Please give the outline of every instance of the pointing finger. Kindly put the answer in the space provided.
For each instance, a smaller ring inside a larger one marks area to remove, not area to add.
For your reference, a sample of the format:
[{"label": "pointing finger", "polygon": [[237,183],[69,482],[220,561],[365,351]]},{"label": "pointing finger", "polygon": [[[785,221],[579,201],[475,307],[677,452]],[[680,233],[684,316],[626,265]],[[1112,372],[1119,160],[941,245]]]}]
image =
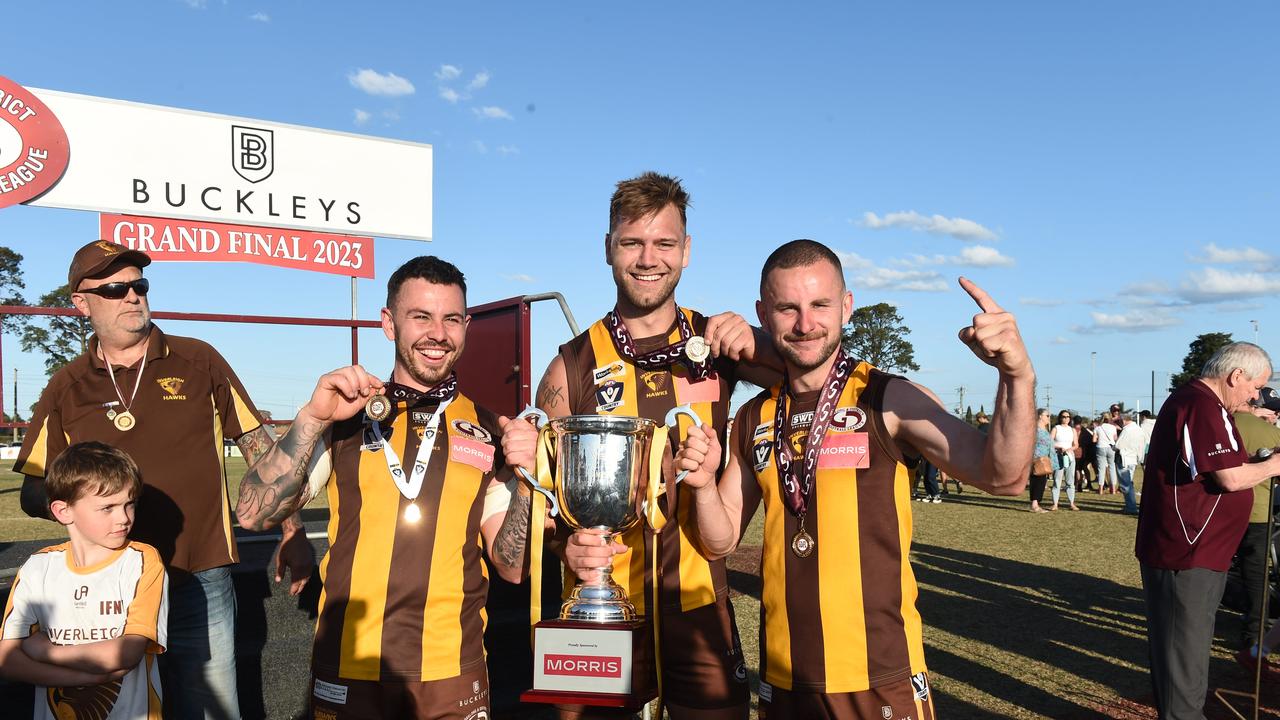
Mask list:
[{"label": "pointing finger", "polygon": [[997,313],[1004,311],[989,294],[970,280],[964,277],[960,277],[959,282],[961,286],[984,312],[991,313]]}]

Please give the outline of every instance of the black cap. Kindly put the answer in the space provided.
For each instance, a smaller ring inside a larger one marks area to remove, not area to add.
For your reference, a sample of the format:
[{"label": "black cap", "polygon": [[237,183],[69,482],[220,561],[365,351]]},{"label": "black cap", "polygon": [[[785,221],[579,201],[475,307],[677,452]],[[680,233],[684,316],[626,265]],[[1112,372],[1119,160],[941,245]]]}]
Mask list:
[{"label": "black cap", "polygon": [[1262,407],[1271,411],[1280,412],[1280,395],[1275,388],[1269,386],[1265,386],[1259,390],[1259,399],[1253,404],[1258,407]]}]

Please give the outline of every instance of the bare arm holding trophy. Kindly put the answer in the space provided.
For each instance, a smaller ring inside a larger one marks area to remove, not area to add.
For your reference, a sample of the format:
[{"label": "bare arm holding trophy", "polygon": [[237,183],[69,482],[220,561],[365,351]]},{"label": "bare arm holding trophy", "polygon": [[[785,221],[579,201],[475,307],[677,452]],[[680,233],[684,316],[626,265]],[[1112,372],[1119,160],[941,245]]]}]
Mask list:
[{"label": "bare arm holding trophy", "polygon": [[[911,516],[909,463],[922,456],[954,476],[994,494],[1014,495],[1025,486],[1034,442],[1033,372],[1015,321],[988,294],[963,277],[959,283],[982,310],[959,334],[963,343],[999,372],[995,421],[988,437],[951,415],[928,389],[848,357],[840,347],[840,328],[853,307],[838,257],[821,243],[800,239],[779,247],[766,261],[761,277],[760,319],[786,363],[786,377],[739,409],[729,443],[729,461],[716,482],[723,450],[716,435],[693,427],[676,457],[676,467],[689,473],[685,482],[694,491],[699,542],[713,558],[733,552],[745,527],[761,503],[766,513],[763,560],[764,638],[761,649],[761,710],[773,718],[826,717],[832,706],[853,713],[875,696],[875,704],[931,704],[918,610],[901,599],[917,595],[908,555]],[[822,650],[834,646],[867,649],[851,662],[830,663]]]}]

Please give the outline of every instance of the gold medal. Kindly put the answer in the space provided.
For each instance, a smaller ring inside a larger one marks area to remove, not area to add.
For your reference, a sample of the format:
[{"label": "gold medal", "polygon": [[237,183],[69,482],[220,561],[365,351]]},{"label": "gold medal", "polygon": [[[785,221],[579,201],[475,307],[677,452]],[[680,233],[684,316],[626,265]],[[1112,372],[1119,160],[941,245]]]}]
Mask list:
[{"label": "gold medal", "polygon": [[706,361],[710,354],[710,347],[706,340],[701,336],[692,336],[687,341],[684,348],[684,353],[689,360],[694,363],[702,363]]},{"label": "gold medal", "polygon": [[418,523],[421,519],[421,512],[416,503],[410,503],[406,508],[404,512],[404,519],[410,523]]},{"label": "gold medal", "polygon": [[380,393],[371,397],[367,402],[365,408],[366,415],[372,420],[380,422],[387,419],[391,413],[392,405],[389,399],[384,395]]},{"label": "gold medal", "polygon": [[813,538],[802,528],[794,535],[791,543],[791,547],[795,555],[802,558],[810,556],[815,546]]},{"label": "gold medal", "polygon": [[129,431],[135,426],[136,420],[132,413],[126,410],[124,412],[116,414],[113,419],[113,423],[118,430],[123,431]]}]

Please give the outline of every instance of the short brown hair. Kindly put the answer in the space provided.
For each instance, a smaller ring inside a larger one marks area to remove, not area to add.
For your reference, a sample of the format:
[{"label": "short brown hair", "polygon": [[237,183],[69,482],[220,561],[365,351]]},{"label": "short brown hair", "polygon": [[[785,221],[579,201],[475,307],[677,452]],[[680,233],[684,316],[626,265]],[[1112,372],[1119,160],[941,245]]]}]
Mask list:
[{"label": "short brown hair", "polygon": [[760,296],[764,297],[765,287],[769,274],[776,269],[788,269],[808,266],[825,261],[834,267],[843,287],[844,279],[842,264],[838,256],[822,243],[807,239],[797,239],[784,244],[771,253],[762,268],[760,280]]},{"label": "short brown hair", "polygon": [[46,494],[49,502],[60,501],[70,504],[88,495],[107,496],[128,489],[133,500],[139,496],[142,486],[140,472],[134,460],[124,451],[97,441],[87,441],[72,445],[53,460],[49,467],[45,483]]},{"label": "short brown hair", "polygon": [[687,227],[686,218],[686,211],[691,202],[689,195],[682,186],[679,178],[663,175],[650,171],[637,177],[618,182],[610,203],[609,232],[613,232],[619,223],[643,218],[660,211],[669,205],[674,205],[680,214],[682,228]]}]

